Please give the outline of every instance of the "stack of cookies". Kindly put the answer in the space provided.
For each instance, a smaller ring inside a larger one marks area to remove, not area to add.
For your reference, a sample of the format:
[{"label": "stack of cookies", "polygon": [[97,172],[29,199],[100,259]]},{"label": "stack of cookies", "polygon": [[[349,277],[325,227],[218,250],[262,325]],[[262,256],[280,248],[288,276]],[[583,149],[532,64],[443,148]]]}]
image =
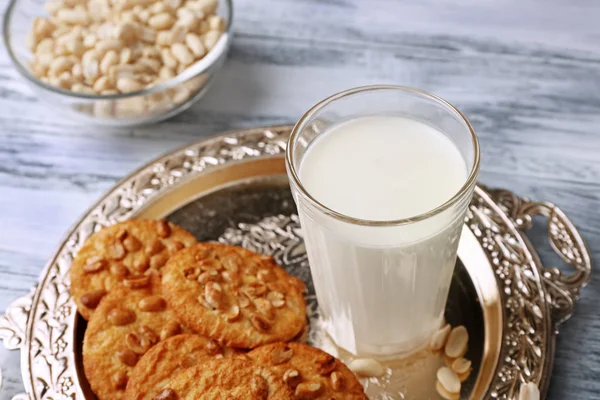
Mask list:
[{"label": "stack of cookies", "polygon": [[88,320],[83,347],[83,362],[86,376],[98,400],[296,399],[366,399],[362,386],[351,371],[340,361],[323,351],[294,341],[306,328],[304,283],[288,274],[269,257],[257,254],[242,248],[214,243],[198,243],[190,233],[167,221],[131,220],[110,226],[92,235],[85,243],[72,263],[71,274],[71,291],[82,317]]}]

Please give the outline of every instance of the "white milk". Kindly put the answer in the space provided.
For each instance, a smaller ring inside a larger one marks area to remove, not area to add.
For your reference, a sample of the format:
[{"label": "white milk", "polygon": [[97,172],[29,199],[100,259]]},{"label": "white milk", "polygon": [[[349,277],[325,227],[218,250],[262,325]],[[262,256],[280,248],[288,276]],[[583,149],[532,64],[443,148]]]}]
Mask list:
[{"label": "white milk", "polygon": [[[424,344],[430,335],[441,323],[456,257],[456,252],[464,213],[451,208],[425,220],[408,225],[387,227],[372,227],[347,223],[315,211],[308,206],[300,206],[299,211],[316,291],[328,331],[338,345],[355,354],[391,354],[409,352]],[[460,190],[467,178],[467,166],[460,152],[450,139],[437,129],[418,121],[402,117],[374,116],[354,119],[335,126],[312,142],[300,162],[299,177],[306,191],[325,206],[347,216],[374,221],[387,221],[413,217],[432,210],[449,200]]]}]

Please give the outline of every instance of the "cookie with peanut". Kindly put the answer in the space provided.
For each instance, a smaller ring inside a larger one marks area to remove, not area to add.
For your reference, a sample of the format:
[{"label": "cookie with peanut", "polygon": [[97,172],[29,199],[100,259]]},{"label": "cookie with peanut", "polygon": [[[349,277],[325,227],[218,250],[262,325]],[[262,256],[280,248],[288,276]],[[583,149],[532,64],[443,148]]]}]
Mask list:
[{"label": "cookie with peanut", "polygon": [[339,360],[321,350],[302,343],[291,342],[289,343],[276,343],[262,346],[251,351],[247,356],[255,363],[269,368],[274,373],[292,390],[297,399],[316,400],[368,400],[362,386],[354,374]]},{"label": "cookie with peanut", "polygon": [[238,348],[251,348],[268,343],[291,340],[303,329],[306,323],[305,301],[303,297],[304,285],[299,279],[289,275],[275,263],[272,257],[264,256],[239,247],[213,243],[200,243],[183,250],[171,257],[163,270],[163,291],[168,304],[176,312],[180,319],[196,332],[211,338],[226,346]]},{"label": "cookie with peanut", "polygon": [[235,350],[226,347],[222,347],[210,339],[199,335],[189,334],[182,334],[170,338],[157,344],[145,354],[141,358],[131,372],[124,397],[129,400],[152,400],[158,396],[172,376],[181,371],[209,360],[227,357],[237,354]]},{"label": "cookie with peanut", "polygon": [[85,374],[93,391],[99,400],[118,400],[127,399],[125,392],[131,372],[143,355],[159,342],[179,334],[190,331],[180,323],[173,311],[169,309],[161,293],[160,276],[153,270],[149,275],[124,279],[131,284],[117,288],[104,297],[90,319],[84,336],[83,351],[83,362]]},{"label": "cookie with peanut", "polygon": [[249,361],[237,358],[224,358],[204,362],[203,364],[188,368],[177,374],[166,384],[163,390],[151,400],[247,400],[295,400],[293,393],[270,369],[256,365]]},{"label": "cookie with peanut", "polygon": [[121,286],[132,290],[136,284],[135,277],[141,277],[150,270],[160,270],[165,264],[170,256],[183,248],[196,243],[195,237],[183,229],[169,222],[152,220],[133,219],[106,227],[90,236],[76,255],[72,263],[70,273],[71,285],[70,289],[79,312],[85,319],[89,319],[102,297],[115,288]]}]

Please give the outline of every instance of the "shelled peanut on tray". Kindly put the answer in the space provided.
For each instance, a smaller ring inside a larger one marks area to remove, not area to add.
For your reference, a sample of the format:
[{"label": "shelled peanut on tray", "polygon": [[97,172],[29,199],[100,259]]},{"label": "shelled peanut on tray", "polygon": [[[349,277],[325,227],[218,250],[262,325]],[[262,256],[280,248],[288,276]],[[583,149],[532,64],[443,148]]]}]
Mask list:
[{"label": "shelled peanut on tray", "polygon": [[430,350],[435,353],[439,353],[443,358],[446,365],[440,368],[437,372],[436,390],[441,397],[448,400],[458,400],[460,397],[461,385],[469,376],[472,370],[470,360],[464,358],[468,348],[469,334],[464,326],[457,326],[453,328],[448,323],[432,336],[429,346]]},{"label": "shelled peanut on tray", "polygon": [[32,72],[43,81],[51,85],[76,92],[92,94],[112,94],[133,92],[171,79],[202,58],[216,45],[225,27],[223,19],[215,14],[219,0],[52,0],[45,5],[51,17],[45,18],[36,18],[28,38],[28,46],[34,55],[30,64]]}]

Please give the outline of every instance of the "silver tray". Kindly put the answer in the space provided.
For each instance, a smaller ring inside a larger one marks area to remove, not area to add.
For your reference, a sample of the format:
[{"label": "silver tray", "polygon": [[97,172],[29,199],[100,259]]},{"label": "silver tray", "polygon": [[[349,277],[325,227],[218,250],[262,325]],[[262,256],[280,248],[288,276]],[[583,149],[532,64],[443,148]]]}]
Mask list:
[{"label": "silver tray", "polygon": [[[120,182],[105,196],[71,229],[42,274],[38,284],[30,293],[11,304],[0,321],[0,336],[7,348],[21,350],[21,367],[26,393],[15,396],[12,400],[71,399],[93,399],[81,367],[80,346],[85,323],[78,315],[69,291],[68,272],[74,255],[90,234],[104,226],[132,217],[167,218],[191,231],[201,240],[218,240],[241,245],[273,256],[291,273],[303,278],[309,287],[309,309],[316,309],[302,235],[287,182],[283,156],[291,126],[281,126],[230,132],[194,143],[151,162]],[[478,186],[468,212],[459,248],[459,255],[445,317],[452,323],[466,325],[472,338],[468,356],[474,363],[474,372],[464,386],[463,399],[514,399],[522,382],[535,382],[545,398],[554,359],[555,340],[559,325],[569,318],[580,290],[589,280],[591,268],[589,253],[579,233],[561,210],[548,202],[533,202],[503,190],[491,190]],[[555,251],[570,268],[569,274],[544,266],[525,234],[532,227],[533,216],[546,217],[548,238]]]}]

